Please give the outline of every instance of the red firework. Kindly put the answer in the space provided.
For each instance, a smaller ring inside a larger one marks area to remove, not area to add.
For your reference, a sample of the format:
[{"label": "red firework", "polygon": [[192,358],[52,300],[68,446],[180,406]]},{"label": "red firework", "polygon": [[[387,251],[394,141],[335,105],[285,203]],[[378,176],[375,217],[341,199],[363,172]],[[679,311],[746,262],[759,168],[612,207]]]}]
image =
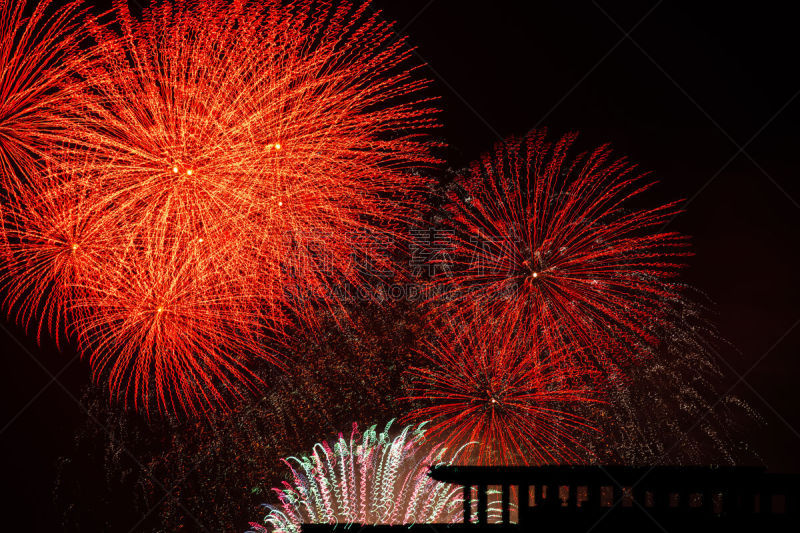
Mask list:
[{"label": "red firework", "polygon": [[487,316],[486,320],[511,336],[540,336],[550,349],[559,350],[562,345],[573,343],[583,347],[581,365],[602,371],[607,376],[616,376],[619,365],[636,357],[656,342],[650,328],[664,316],[659,310],[664,301],[678,297],[680,286],[669,281],[680,267],[687,241],[683,235],[658,229],[679,211],[676,202],[649,209],[631,208],[629,204],[653,185],[625,159],[612,160],[607,146],[569,160],[568,151],[576,136],[570,134],[552,145],[540,130],[520,139],[511,139],[472,165],[452,196],[450,226],[454,233],[453,270],[437,277],[444,294],[440,309],[461,315],[462,310],[477,307]]},{"label": "red firework", "polygon": [[96,264],[105,270],[85,278],[73,306],[76,311],[79,347],[87,354],[96,374],[109,380],[112,395],[121,398],[131,397],[135,407],[149,410],[154,402],[161,411],[177,406],[192,412],[215,406],[225,406],[229,399],[242,397],[243,387],[260,383],[252,374],[248,364],[255,355],[277,363],[275,348],[269,345],[276,342],[259,319],[256,296],[242,286],[232,287],[216,270],[216,264],[229,251],[224,248],[211,251],[192,234],[164,237],[158,244],[144,243],[128,247]]},{"label": "red firework", "polygon": [[48,146],[58,142],[65,126],[63,112],[70,108],[65,103],[76,89],[76,83],[69,77],[74,61],[86,58],[86,55],[77,53],[81,42],[86,35],[84,22],[89,16],[81,1],[70,2],[56,9],[50,0],[43,0],[31,8],[25,0],[0,0],[0,174],[5,182],[18,171],[32,174],[36,158],[48,158]]},{"label": "red firework", "polygon": [[147,10],[142,21],[135,20],[120,1],[116,5],[123,39],[101,32],[96,36],[104,62],[83,73],[92,97],[86,99],[82,132],[73,141],[99,153],[105,188],[113,196],[124,225],[144,234],[161,231],[163,225],[176,226],[203,236],[210,245],[233,241],[239,244],[220,270],[234,280],[245,273],[266,285],[263,291],[271,297],[284,292],[295,296],[293,308],[307,324],[315,320],[302,298],[336,304],[336,283],[362,288],[368,283],[351,257],[357,251],[382,262],[374,247],[364,245],[365,234],[395,232],[424,180],[401,169],[410,165],[434,163],[422,133],[433,125],[433,111],[419,94],[428,82],[414,79],[409,50],[366,4],[356,8],[342,2],[337,8],[302,0],[294,2],[241,3],[207,2],[185,9],[164,2]]},{"label": "red firework", "polygon": [[[338,284],[363,288],[371,281],[351,258],[356,252],[384,265],[382,250],[371,245],[369,234],[391,232],[406,219],[424,181],[405,167],[435,163],[424,133],[435,124],[429,101],[421,95],[427,83],[416,79],[408,48],[376,14],[344,2],[337,6],[305,0],[232,3],[215,0],[193,3],[156,2],[136,18],[122,1],[114,1],[114,26],[90,24],[94,61],[73,61],[81,93],[56,153],[70,184],[35,173],[25,194],[6,194],[5,209],[8,304],[26,324],[34,317],[56,329],[63,321],[99,376],[107,376],[113,394],[142,408],[179,406],[192,411],[224,402],[229,393],[238,395],[236,384],[252,381],[249,360],[264,359],[279,364],[280,333],[289,315],[313,325],[315,306],[339,306]],[[32,261],[39,269],[24,288],[8,290]],[[77,193],[63,196],[59,191],[64,185]]]},{"label": "red firework", "polygon": [[427,367],[414,367],[409,372],[413,385],[414,396],[408,399],[423,403],[408,415],[409,420],[431,421],[427,436],[454,450],[470,442],[480,443],[472,460],[477,464],[537,464],[560,463],[579,460],[584,450],[580,440],[581,434],[594,429],[588,421],[570,410],[576,407],[598,401],[592,391],[594,374],[569,363],[574,353],[566,350],[551,352],[539,343],[513,340],[502,334],[488,335],[471,323],[456,321],[437,331],[436,341],[427,343],[422,354],[428,363]]},{"label": "red firework", "polygon": [[119,244],[119,236],[104,225],[101,199],[91,187],[87,176],[58,171],[49,166],[38,172],[34,181],[7,180],[6,192],[13,201],[4,202],[2,213],[2,249],[5,268],[0,275],[0,284],[5,290],[4,306],[16,315],[17,321],[30,330],[35,328],[39,342],[46,328],[58,343],[69,325],[67,315],[80,290],[77,285],[91,276],[100,264],[105,262],[104,254]]}]

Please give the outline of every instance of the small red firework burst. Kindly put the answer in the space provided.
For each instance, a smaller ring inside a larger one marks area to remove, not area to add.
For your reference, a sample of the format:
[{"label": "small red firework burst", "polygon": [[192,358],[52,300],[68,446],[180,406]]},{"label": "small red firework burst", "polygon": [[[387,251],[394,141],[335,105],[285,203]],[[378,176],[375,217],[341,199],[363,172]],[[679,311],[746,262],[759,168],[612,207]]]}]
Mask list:
[{"label": "small red firework burst", "polygon": [[155,2],[136,18],[122,0],[114,1],[113,24],[87,24],[92,61],[70,61],[78,93],[60,101],[72,122],[53,147],[60,168],[51,174],[38,169],[6,191],[3,204],[6,304],[26,324],[68,330],[99,376],[108,377],[113,394],[144,409],[178,407],[192,412],[221,403],[238,382],[249,382],[248,360],[261,359],[280,364],[281,332],[289,316],[313,326],[315,309],[342,305],[338,285],[366,288],[371,279],[352,258],[357,253],[386,269],[385,252],[375,245],[373,236],[389,234],[399,241],[399,225],[408,219],[424,180],[407,167],[435,164],[426,132],[435,125],[434,110],[423,92],[428,82],[417,79],[409,48],[368,5],[318,3],[310,0],[251,2]]},{"label": "small red firework burst", "polygon": [[437,331],[436,341],[427,343],[422,354],[428,365],[409,369],[414,395],[408,399],[422,403],[406,417],[418,421],[430,421],[429,438],[441,440],[450,449],[471,442],[480,443],[472,460],[477,464],[543,464],[575,461],[582,457],[581,433],[594,430],[589,421],[571,411],[574,407],[599,401],[592,391],[594,374],[570,363],[574,353],[548,351],[544,346],[534,342],[515,341],[502,334],[488,335],[470,322],[452,321]]},{"label": "small red firework burst", "polygon": [[104,224],[101,199],[91,187],[86,175],[59,171],[48,166],[38,173],[35,180],[7,180],[5,193],[15,201],[6,201],[2,207],[2,258],[6,267],[0,274],[0,284],[5,292],[4,307],[16,316],[18,322],[31,331],[35,329],[39,342],[46,329],[59,342],[72,322],[68,317],[81,283],[96,271],[99,264],[107,266],[105,253],[119,245],[120,235]]},{"label": "small red firework burst", "polygon": [[155,404],[160,411],[181,408],[192,413],[216,406],[224,407],[230,399],[241,398],[245,387],[261,383],[253,375],[249,364],[255,356],[278,362],[273,339],[268,336],[257,312],[257,295],[248,293],[246,288],[232,286],[216,273],[217,256],[229,253],[225,248],[199,253],[196,248],[206,248],[194,235],[176,235],[160,240],[160,247],[150,243],[130,246],[95,265],[103,270],[85,277],[72,304],[75,312],[78,342],[83,354],[87,354],[97,376],[109,379],[111,394],[123,400],[132,398],[135,407],[148,411]]},{"label": "small red firework burst", "polygon": [[70,107],[66,104],[77,89],[76,81],[69,76],[75,61],[86,59],[87,55],[78,53],[80,44],[86,35],[86,21],[91,18],[81,1],[67,3],[58,9],[51,0],[44,0],[32,6],[24,0],[0,0],[0,176],[7,180],[17,172],[32,173],[37,159],[48,158],[50,145],[59,142],[66,125],[64,114]]},{"label": "small red firework burst", "polygon": [[551,349],[558,350],[562,344],[576,343],[584,348],[582,365],[600,370],[607,376],[618,375],[620,364],[629,362],[656,342],[650,328],[665,315],[659,312],[665,300],[679,298],[680,286],[670,280],[677,274],[688,243],[683,235],[659,230],[679,210],[676,202],[649,209],[631,208],[630,203],[653,185],[625,159],[612,160],[607,146],[569,160],[568,151],[575,138],[571,134],[552,144],[545,139],[545,132],[537,131],[521,139],[510,139],[472,165],[452,194],[449,221],[454,235],[453,268],[436,277],[443,294],[439,309],[457,314],[474,306],[482,310],[487,322],[512,336],[540,336]]}]

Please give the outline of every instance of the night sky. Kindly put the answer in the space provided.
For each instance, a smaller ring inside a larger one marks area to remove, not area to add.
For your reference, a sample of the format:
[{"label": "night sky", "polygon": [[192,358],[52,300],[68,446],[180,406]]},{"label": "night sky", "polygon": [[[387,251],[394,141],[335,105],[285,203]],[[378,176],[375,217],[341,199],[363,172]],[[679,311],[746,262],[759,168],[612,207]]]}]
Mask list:
[{"label": "night sky", "polygon": [[[579,145],[587,147],[608,143],[652,173],[661,182],[652,194],[659,202],[686,198],[685,212],[670,227],[692,236],[693,252],[683,279],[706,293],[715,304],[713,322],[740,353],[719,364],[727,372],[725,389],[749,401],[765,420],[763,424],[753,423],[745,437],[771,471],[800,472],[800,409],[796,398],[800,333],[797,273],[800,263],[796,236],[800,220],[800,188],[797,184],[800,98],[796,20],[785,7],[757,10],[750,4],[740,8],[724,3],[645,2],[631,11],[632,3],[472,2],[449,0],[384,0],[375,2],[417,48],[440,95],[449,166],[458,169],[505,137],[545,126],[555,135],[580,131]],[[57,459],[69,452],[73,437],[87,415],[77,404],[89,379],[88,366],[68,350],[59,351],[46,339],[41,344],[6,320],[0,329],[2,410],[0,421],[0,453],[3,459],[4,529],[9,521],[39,531],[48,526],[60,529],[52,498]]]}]

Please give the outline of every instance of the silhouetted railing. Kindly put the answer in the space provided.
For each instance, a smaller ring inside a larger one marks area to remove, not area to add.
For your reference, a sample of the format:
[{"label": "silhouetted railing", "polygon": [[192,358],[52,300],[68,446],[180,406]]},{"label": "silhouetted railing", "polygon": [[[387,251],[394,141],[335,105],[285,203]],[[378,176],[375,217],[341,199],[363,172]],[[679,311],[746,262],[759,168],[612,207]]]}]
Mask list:
[{"label": "silhouetted railing", "polygon": [[[640,467],[602,466],[502,467],[439,466],[431,469],[430,477],[443,482],[461,485],[464,491],[463,524],[370,525],[350,525],[374,533],[443,529],[476,531],[482,529],[522,530],[539,532],[602,531],[663,531],[698,532],[747,530],[756,533],[778,531],[800,532],[800,476],[769,474],[757,467]],[[343,525],[304,525],[305,533],[322,533]],[[498,493],[501,513],[492,520],[488,515],[490,494],[496,510]]]},{"label": "silhouetted railing", "polygon": [[[622,522],[639,522],[643,518],[659,523],[729,524],[734,521],[740,524],[755,522],[771,525],[799,525],[800,476],[766,474],[762,467],[647,467],[593,466],[511,467],[476,467],[440,466],[432,469],[430,474],[435,480],[464,486],[464,524],[487,525],[487,486],[501,486],[502,524],[510,525],[511,504],[516,503],[519,527],[531,529],[552,522],[565,526],[596,523],[602,517],[618,525]],[[472,492],[477,492],[477,521],[472,518]],[[516,493],[516,502],[511,501],[511,492]]]}]

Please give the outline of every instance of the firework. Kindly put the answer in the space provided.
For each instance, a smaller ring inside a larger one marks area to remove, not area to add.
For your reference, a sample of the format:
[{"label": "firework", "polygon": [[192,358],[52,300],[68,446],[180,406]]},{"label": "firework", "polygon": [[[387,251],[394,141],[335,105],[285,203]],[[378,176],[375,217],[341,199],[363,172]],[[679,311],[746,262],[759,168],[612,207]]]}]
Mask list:
[{"label": "firework", "polygon": [[[142,527],[149,530],[175,531],[198,523],[212,531],[229,531],[261,518],[252,511],[273,495],[270,489],[288,478],[281,458],[309,448],[309,435],[327,435],[335,428],[350,428],[353,419],[390,420],[396,413],[402,387],[402,371],[410,364],[410,346],[397,345],[414,336],[409,332],[419,327],[418,315],[412,315],[404,305],[390,312],[376,304],[355,310],[352,322],[338,324],[333,317],[323,319],[325,335],[308,340],[298,337],[291,338],[292,367],[290,372],[274,372],[267,364],[255,368],[266,385],[260,387],[257,400],[236,405],[229,411],[216,409],[199,418],[152,417],[144,424],[139,413],[121,411],[117,405],[108,403],[107,390],[101,385],[89,385],[83,401],[93,416],[84,420],[59,477],[58,498],[64,504],[65,516],[75,516],[69,502],[89,497],[131,502],[130,513],[110,513],[95,517],[99,523],[108,523],[111,530],[130,530],[150,509],[148,502],[163,500]],[[124,481],[131,457],[118,451],[125,448],[158,477],[139,476],[132,483]],[[163,488],[180,484],[181,490],[164,495]],[[394,436],[401,429],[394,425]],[[96,453],[105,446],[106,453]]]},{"label": "firework", "polygon": [[513,341],[502,335],[487,335],[470,323],[450,322],[438,331],[435,341],[426,343],[423,354],[429,365],[412,368],[409,372],[414,388],[412,399],[422,403],[408,415],[409,419],[430,421],[429,438],[440,439],[449,447],[473,441],[479,443],[470,459],[477,464],[544,464],[578,460],[585,449],[582,443],[585,433],[595,431],[589,421],[575,413],[575,408],[596,402],[592,372],[568,363],[575,351],[553,352],[538,344]]},{"label": "firework", "polygon": [[71,96],[77,89],[77,84],[69,75],[75,62],[85,60],[86,56],[79,52],[79,45],[86,35],[85,23],[90,17],[80,1],[67,3],[57,9],[50,0],[43,0],[32,7],[24,0],[0,0],[0,174],[5,182],[18,172],[32,173],[37,159],[49,158],[49,146],[60,141],[61,135],[67,126],[64,111]]},{"label": "firework", "polygon": [[93,61],[69,61],[70,75],[80,81],[69,101],[71,122],[52,147],[59,168],[33,171],[6,187],[3,204],[6,307],[37,332],[63,329],[89,359],[96,376],[109,379],[111,394],[144,409],[178,407],[192,411],[222,403],[228,392],[237,397],[236,384],[250,381],[249,361],[281,362],[282,335],[289,316],[301,326],[315,325],[317,309],[342,307],[338,286],[368,288],[372,274],[352,260],[357,253],[385,271],[388,259],[376,242],[380,235],[394,235],[409,216],[424,180],[406,168],[436,162],[424,134],[435,124],[429,100],[421,95],[428,82],[417,79],[409,47],[367,6],[317,4],[310,1],[230,2],[213,1],[192,3],[155,2],[136,18],[122,1],[114,1],[113,24],[87,23]]},{"label": "firework", "polygon": [[586,442],[600,464],[616,463],[638,465],[669,464],[736,464],[757,458],[742,440],[744,424],[762,420],[757,412],[742,399],[720,389],[728,388],[719,365],[722,357],[730,357],[730,346],[721,339],[715,329],[704,317],[708,310],[693,298],[682,297],[680,301],[665,302],[671,320],[665,325],[661,324],[655,331],[660,341],[658,348],[646,363],[628,369],[629,379],[616,381],[608,391],[608,401],[582,410],[582,414],[593,419],[602,432],[590,435]]},{"label": "firework", "polygon": [[4,307],[16,316],[18,322],[30,330],[35,330],[39,341],[46,330],[58,341],[66,335],[68,326],[75,321],[67,319],[82,284],[93,271],[110,267],[104,254],[118,244],[120,236],[103,225],[103,211],[101,202],[83,175],[76,177],[74,173],[63,172],[48,166],[38,172],[35,180],[8,180],[6,190],[15,201],[5,203],[2,212],[2,249],[5,268],[0,275],[0,284],[5,292]]},{"label": "firework", "polygon": [[680,287],[670,282],[680,267],[687,243],[684,236],[658,229],[679,211],[675,202],[645,210],[629,206],[653,185],[624,159],[612,160],[609,148],[603,147],[570,160],[567,154],[575,136],[571,134],[552,144],[545,139],[545,132],[534,132],[521,139],[511,139],[471,166],[451,196],[449,226],[453,234],[452,269],[436,277],[444,295],[438,309],[461,315],[464,309],[481,308],[489,323],[512,336],[541,336],[552,349],[573,342],[584,348],[582,364],[612,375],[619,365],[645,352],[657,340],[642,324],[662,315],[662,301],[676,296]]},{"label": "firework", "polygon": [[173,410],[177,407],[193,412],[226,404],[226,397],[241,397],[240,386],[253,385],[250,364],[255,357],[279,363],[275,347],[277,342],[259,320],[256,298],[241,287],[232,287],[221,279],[215,269],[215,254],[227,254],[226,248],[200,254],[193,248],[204,246],[193,236],[164,239],[162,247],[149,246],[143,250],[135,246],[120,254],[113,254],[107,259],[115,267],[105,271],[103,276],[91,276],[78,286],[81,294],[73,303],[78,321],[78,345],[88,357],[96,375],[107,377],[112,395],[123,400],[132,399],[134,406],[149,412],[154,397],[160,410]]},{"label": "firework", "polygon": [[314,323],[314,313],[304,306],[304,297],[329,305],[337,303],[336,284],[365,287],[365,274],[352,259],[359,252],[385,267],[386,261],[369,236],[395,232],[396,225],[406,219],[422,180],[418,175],[402,171],[405,167],[435,163],[423,133],[435,124],[430,106],[420,93],[428,83],[415,78],[408,48],[366,4],[355,8],[345,1],[335,8],[303,0],[293,2],[237,3],[214,1],[183,7],[157,2],[138,21],[121,2],[115,4],[122,37],[99,30],[95,36],[104,61],[82,73],[91,97],[85,99],[84,122],[72,141],[101,155],[94,160],[104,173],[102,187],[114,196],[118,216],[129,232],[140,233],[151,240],[168,226],[194,232],[213,248],[225,242],[230,254],[217,270],[232,280],[248,275],[262,284],[266,300],[289,304],[305,323]]},{"label": "firework", "polygon": [[[396,438],[390,435],[390,422],[380,434],[372,427],[360,435],[355,424],[348,439],[342,435],[332,444],[325,442],[316,445],[311,456],[293,457],[284,460],[290,471],[292,482],[284,482],[283,488],[274,489],[280,502],[277,506],[266,505],[270,513],[263,519],[267,527],[251,523],[255,531],[274,531],[278,533],[299,533],[302,523],[383,524],[448,523],[459,521],[462,515],[462,488],[434,481],[428,475],[429,467],[444,463],[451,463],[459,459],[463,450],[449,451],[441,446],[427,444],[422,426],[406,426]],[[500,510],[496,504],[488,509],[494,519]]]}]

